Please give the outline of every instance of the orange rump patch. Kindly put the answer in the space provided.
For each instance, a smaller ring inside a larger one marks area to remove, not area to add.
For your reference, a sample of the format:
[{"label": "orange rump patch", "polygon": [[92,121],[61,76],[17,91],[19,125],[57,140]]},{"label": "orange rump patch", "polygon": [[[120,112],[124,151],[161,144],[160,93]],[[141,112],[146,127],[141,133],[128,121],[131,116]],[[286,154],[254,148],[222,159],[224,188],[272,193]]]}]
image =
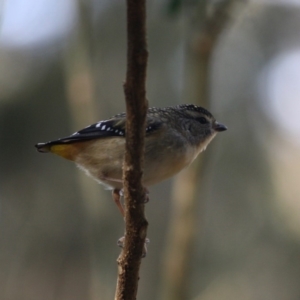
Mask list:
[{"label": "orange rump patch", "polygon": [[66,159],[74,161],[75,160],[77,155],[90,143],[86,141],[84,142],[77,142],[66,144],[61,144],[53,145],[50,147],[50,151],[55,154],[60,156]]}]

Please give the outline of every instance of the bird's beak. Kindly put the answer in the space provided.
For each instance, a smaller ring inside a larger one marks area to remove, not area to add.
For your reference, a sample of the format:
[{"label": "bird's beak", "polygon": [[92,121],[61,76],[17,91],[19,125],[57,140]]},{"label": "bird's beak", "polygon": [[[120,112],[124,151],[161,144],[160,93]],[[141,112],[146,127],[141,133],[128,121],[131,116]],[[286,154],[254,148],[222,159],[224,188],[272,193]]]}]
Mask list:
[{"label": "bird's beak", "polygon": [[214,130],[218,132],[226,131],[227,129],[228,128],[224,125],[220,123],[216,122],[215,122],[214,126]]}]

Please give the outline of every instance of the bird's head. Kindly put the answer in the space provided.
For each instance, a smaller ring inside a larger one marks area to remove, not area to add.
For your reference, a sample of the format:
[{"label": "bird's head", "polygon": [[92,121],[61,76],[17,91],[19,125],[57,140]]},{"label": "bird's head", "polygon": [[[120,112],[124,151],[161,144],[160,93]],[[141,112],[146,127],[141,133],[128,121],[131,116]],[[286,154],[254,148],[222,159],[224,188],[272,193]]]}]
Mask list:
[{"label": "bird's head", "polygon": [[186,137],[189,142],[196,145],[201,148],[201,151],[204,150],[209,143],[215,136],[219,132],[227,130],[226,126],[216,121],[213,115],[207,110],[201,107],[189,104],[190,105],[180,105],[176,107],[178,109],[179,125],[181,128],[182,132]]}]

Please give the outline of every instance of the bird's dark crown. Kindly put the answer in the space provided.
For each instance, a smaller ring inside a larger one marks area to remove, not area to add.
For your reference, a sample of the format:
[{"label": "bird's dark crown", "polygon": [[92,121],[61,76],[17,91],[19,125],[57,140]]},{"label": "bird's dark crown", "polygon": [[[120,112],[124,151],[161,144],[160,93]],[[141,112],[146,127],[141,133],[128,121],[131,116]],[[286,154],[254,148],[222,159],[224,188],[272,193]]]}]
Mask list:
[{"label": "bird's dark crown", "polygon": [[[213,118],[213,115],[207,110],[202,107],[191,104],[182,104],[175,106],[171,106],[162,108],[152,107],[148,109],[148,114],[153,115],[162,114],[162,115],[166,114],[166,115],[174,113],[179,113],[192,112],[190,113],[196,112],[200,113],[208,117],[209,118]],[[119,118],[126,117],[126,113],[122,112],[114,116],[113,118]]]},{"label": "bird's dark crown", "polygon": [[180,109],[186,111],[198,112],[203,114],[210,118],[212,118],[213,117],[211,113],[207,110],[202,107],[191,104],[181,104],[177,106]]},{"label": "bird's dark crown", "polygon": [[160,116],[167,115],[180,115],[184,117],[194,118],[198,117],[198,113],[199,113],[209,118],[209,119],[213,118],[212,114],[207,110],[202,107],[191,104],[180,104],[180,105],[161,108],[152,107],[148,109],[148,114],[153,115],[162,115]]}]

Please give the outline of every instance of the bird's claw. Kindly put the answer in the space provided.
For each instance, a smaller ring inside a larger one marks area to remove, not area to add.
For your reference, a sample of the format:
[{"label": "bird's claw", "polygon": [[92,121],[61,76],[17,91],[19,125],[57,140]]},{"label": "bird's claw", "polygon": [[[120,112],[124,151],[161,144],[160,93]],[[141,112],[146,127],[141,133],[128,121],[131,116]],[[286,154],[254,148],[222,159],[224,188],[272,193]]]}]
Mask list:
[{"label": "bird's claw", "polygon": [[144,204],[145,202],[145,204],[149,202],[150,198],[149,197],[149,190],[147,188],[143,188],[145,189],[145,198],[143,202]]},{"label": "bird's claw", "polygon": [[[146,257],[147,251],[147,244],[151,243],[149,242],[151,241],[147,238],[146,237],[143,249],[142,258]],[[117,243],[118,246],[123,249],[124,248],[124,244],[125,238],[124,236],[120,238]]]}]

